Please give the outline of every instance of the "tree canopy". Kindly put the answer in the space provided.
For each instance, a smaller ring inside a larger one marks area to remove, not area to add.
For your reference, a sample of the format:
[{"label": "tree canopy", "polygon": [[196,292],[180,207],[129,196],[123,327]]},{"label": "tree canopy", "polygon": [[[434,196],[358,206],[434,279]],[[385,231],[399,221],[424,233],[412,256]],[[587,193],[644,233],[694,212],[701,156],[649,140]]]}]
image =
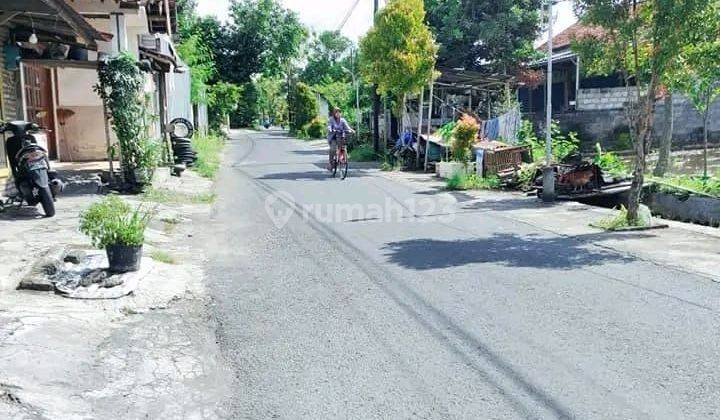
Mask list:
[{"label": "tree canopy", "polygon": [[390,0],[385,8],[379,12],[375,20],[375,25],[361,41],[360,50],[361,71],[365,81],[377,85],[378,93],[398,98],[405,94],[419,92],[433,77],[438,48],[429,27],[425,23],[425,12],[422,0]]},{"label": "tree canopy", "polygon": [[616,70],[623,74],[627,85],[636,87],[630,90],[626,110],[636,153],[633,183],[630,193],[627,219],[633,224],[637,222],[640,196],[646,168],[646,159],[651,147],[655,104],[662,82],[667,79],[684,48],[696,38],[707,5],[713,0],[686,0],[682,1],[652,0],[641,2],[637,0],[576,0],[576,11],[584,23],[603,29],[596,34],[588,35],[576,41],[574,47],[579,52],[588,73],[603,74]]},{"label": "tree canopy", "polygon": [[316,85],[335,81],[346,80],[350,77],[345,69],[350,67],[347,62],[352,43],[349,39],[334,31],[327,31],[313,35],[307,48],[307,63],[301,74],[301,79],[306,83],[310,85]]},{"label": "tree canopy", "polygon": [[235,83],[245,83],[250,81],[252,76],[256,74],[276,75],[285,71],[289,61],[297,56],[301,45],[306,36],[306,29],[299,21],[297,14],[283,7],[278,0],[232,0],[230,7],[231,22],[223,27],[219,43],[218,68],[222,78]]},{"label": "tree canopy", "polygon": [[476,68],[482,65],[489,66],[501,71],[514,69],[535,55],[533,43],[539,34],[540,28],[540,11],[545,3],[541,0],[424,0],[427,11],[427,22],[433,28],[440,46],[438,61],[442,65],[448,67],[459,67]]}]

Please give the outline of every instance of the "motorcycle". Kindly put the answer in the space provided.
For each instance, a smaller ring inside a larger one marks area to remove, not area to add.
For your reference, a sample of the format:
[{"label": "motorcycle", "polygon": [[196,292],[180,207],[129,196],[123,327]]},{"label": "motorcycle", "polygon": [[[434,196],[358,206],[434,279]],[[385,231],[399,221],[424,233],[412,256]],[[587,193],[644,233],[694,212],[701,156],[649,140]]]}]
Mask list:
[{"label": "motorcycle", "polygon": [[47,151],[38,145],[32,133],[37,132],[40,128],[37,124],[24,121],[12,121],[0,125],[0,135],[10,131],[12,135],[5,140],[5,149],[10,165],[15,185],[19,195],[16,199],[31,206],[41,204],[46,217],[53,217],[55,213],[55,197],[62,190],[63,184],[57,177],[56,173],[51,170]]},{"label": "motorcycle", "polygon": [[419,147],[416,134],[409,131],[406,131],[396,142],[395,146],[391,150],[390,152],[393,159],[393,166],[397,162],[401,162],[403,167],[408,170],[414,170],[416,166],[417,151],[417,147]]}]

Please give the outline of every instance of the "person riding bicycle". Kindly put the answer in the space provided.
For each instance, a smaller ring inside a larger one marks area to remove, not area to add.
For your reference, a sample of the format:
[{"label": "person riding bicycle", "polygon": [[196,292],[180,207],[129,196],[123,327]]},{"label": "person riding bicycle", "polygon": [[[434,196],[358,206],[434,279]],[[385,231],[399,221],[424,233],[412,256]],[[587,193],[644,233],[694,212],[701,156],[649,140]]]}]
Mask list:
[{"label": "person riding bicycle", "polygon": [[328,126],[328,143],[330,147],[329,154],[329,161],[328,170],[332,170],[335,155],[337,152],[339,136],[343,137],[347,134],[356,133],[349,125],[346,120],[342,116],[342,111],[338,108],[334,108],[329,119]]}]

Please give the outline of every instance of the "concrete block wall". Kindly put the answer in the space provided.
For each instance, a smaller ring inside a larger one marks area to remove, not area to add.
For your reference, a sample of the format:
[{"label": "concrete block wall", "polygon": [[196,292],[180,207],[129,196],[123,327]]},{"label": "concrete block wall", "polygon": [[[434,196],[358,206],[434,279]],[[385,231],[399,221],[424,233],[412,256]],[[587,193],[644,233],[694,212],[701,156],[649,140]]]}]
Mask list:
[{"label": "concrete block wall", "polygon": [[578,92],[577,101],[577,109],[583,111],[609,110],[622,109],[628,97],[628,90],[623,87],[618,88],[608,88],[582,89]]},{"label": "concrete block wall", "polygon": [[[628,96],[625,88],[608,88],[606,89],[583,89],[578,98],[578,110],[554,115],[554,119],[558,120],[563,131],[577,131],[583,142],[583,150],[592,150],[598,141],[604,148],[617,150],[627,147],[627,135],[620,134],[629,130],[624,105]],[[673,143],[675,147],[680,147],[702,143],[702,117],[686,97],[676,94],[673,101],[674,115]],[[720,144],[720,99],[711,105],[709,119],[709,139],[712,144]],[[654,138],[656,143],[666,132],[664,100],[656,102]],[[533,115],[531,117],[539,128],[544,126],[544,115]]]},{"label": "concrete block wall", "polygon": [[[674,116],[673,141],[679,144],[686,144],[701,143],[703,140],[703,120],[702,115],[698,112],[687,98],[681,95],[673,95]],[[708,122],[709,141],[715,143],[720,143],[720,100],[711,103]],[[664,135],[665,131],[664,123],[665,115],[665,110],[664,101],[659,101],[656,105],[656,136]]]}]

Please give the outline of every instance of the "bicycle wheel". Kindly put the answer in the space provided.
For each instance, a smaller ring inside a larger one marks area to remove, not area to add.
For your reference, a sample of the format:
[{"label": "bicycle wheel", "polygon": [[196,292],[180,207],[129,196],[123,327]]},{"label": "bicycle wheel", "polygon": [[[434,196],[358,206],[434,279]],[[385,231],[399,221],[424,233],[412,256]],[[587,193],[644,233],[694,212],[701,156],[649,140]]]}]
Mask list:
[{"label": "bicycle wheel", "polygon": [[342,154],[340,166],[341,166],[341,179],[345,179],[346,178],[348,173],[349,163],[348,155],[346,150],[344,150]]},{"label": "bicycle wheel", "polygon": [[338,162],[337,153],[336,156],[334,158],[332,166],[332,174],[333,178],[335,178],[337,174],[338,168]]}]

